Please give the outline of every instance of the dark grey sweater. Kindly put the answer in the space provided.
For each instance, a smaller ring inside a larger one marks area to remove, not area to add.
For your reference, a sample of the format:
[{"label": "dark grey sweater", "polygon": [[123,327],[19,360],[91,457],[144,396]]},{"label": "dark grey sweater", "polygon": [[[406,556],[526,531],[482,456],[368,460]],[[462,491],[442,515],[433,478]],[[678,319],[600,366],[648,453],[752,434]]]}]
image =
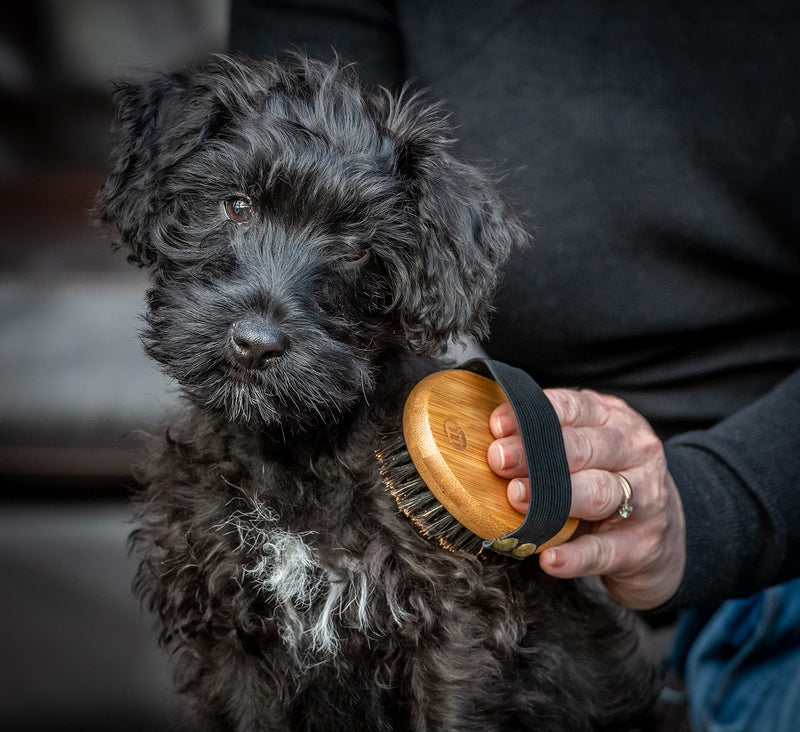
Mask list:
[{"label": "dark grey sweater", "polygon": [[680,489],[687,518],[689,562],[684,583],[669,607],[713,603],[800,575],[800,243],[800,13],[792,0],[715,3],[663,0],[648,2],[526,2],[519,0],[326,0],[263,3],[233,0],[231,50],[270,56],[296,45],[328,58],[333,47],[346,59],[358,62],[366,80],[396,86],[411,77],[448,102],[459,130],[461,154],[506,174],[505,188],[528,217],[536,245],[509,262],[488,348],[491,356],[525,368],[543,384],[590,387],[621,396],[649,419],[666,443],[669,467]]}]

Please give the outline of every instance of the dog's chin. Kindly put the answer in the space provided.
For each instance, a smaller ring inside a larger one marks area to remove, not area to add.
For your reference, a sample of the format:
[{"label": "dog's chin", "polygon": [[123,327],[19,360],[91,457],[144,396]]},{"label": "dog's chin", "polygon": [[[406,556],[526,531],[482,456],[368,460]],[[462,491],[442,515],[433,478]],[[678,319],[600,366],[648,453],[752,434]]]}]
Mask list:
[{"label": "dog's chin", "polygon": [[227,365],[216,378],[201,385],[183,385],[186,391],[201,408],[221,412],[230,421],[252,429],[276,429],[292,433],[316,429],[339,422],[343,415],[364,402],[373,388],[373,377],[366,363],[359,364],[351,362],[349,372],[327,371],[321,367],[302,375],[288,373],[277,365],[261,370],[253,370]]},{"label": "dog's chin", "polygon": [[206,410],[222,412],[229,421],[250,428],[281,426],[286,421],[274,398],[264,393],[262,388],[253,383],[252,377],[246,372],[232,371],[227,379],[220,382],[215,389],[202,391],[192,394],[199,405]]}]

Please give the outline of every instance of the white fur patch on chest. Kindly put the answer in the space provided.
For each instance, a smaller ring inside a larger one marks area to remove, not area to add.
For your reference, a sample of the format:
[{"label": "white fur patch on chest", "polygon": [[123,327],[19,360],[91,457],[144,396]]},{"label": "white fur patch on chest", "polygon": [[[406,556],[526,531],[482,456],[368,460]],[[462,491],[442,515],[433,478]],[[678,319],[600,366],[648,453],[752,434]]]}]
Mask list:
[{"label": "white fur patch on chest", "polygon": [[[251,583],[275,608],[273,620],[278,626],[281,637],[298,662],[306,664],[337,653],[341,640],[339,630],[344,627],[357,630],[369,637],[377,637],[381,632],[380,626],[373,622],[371,608],[377,588],[376,583],[365,573],[359,560],[342,552],[335,568],[325,567],[318,561],[313,547],[306,541],[314,532],[296,533],[280,527],[274,510],[253,498],[251,510],[235,512],[220,528],[228,532],[235,531],[240,539],[237,550],[244,557],[243,580]],[[400,625],[409,614],[394,597],[384,596],[394,622]]]}]

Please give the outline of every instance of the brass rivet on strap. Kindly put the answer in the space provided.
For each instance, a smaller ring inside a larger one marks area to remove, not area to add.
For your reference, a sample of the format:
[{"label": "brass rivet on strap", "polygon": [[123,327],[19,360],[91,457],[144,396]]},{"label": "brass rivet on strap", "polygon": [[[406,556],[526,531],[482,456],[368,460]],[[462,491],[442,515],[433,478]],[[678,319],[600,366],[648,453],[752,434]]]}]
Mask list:
[{"label": "brass rivet on strap", "polygon": [[516,548],[519,543],[518,539],[513,537],[509,537],[507,538],[500,538],[495,540],[492,545],[493,549],[499,552],[508,552]]},{"label": "brass rivet on strap", "polygon": [[533,554],[537,550],[537,545],[533,543],[523,543],[518,546],[511,552],[513,556],[522,558],[527,557]]}]

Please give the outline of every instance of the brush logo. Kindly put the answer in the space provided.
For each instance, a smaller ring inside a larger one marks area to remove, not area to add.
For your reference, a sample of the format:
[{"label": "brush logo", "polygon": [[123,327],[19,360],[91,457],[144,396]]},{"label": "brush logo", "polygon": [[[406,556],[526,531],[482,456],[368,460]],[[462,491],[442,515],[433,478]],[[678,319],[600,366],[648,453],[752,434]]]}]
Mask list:
[{"label": "brush logo", "polygon": [[444,427],[445,433],[451,445],[458,451],[465,451],[468,445],[466,433],[457,421],[451,418],[447,418],[444,423]]}]

